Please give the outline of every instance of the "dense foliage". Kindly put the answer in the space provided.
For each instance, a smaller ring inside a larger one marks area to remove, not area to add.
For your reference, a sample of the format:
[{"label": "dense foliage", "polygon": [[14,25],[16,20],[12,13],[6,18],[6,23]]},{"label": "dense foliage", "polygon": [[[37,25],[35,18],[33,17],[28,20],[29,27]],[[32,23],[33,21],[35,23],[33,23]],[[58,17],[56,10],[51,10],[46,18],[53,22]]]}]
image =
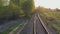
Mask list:
[{"label": "dense foliage", "polygon": [[33,0],[28,0],[24,2],[23,1],[21,8],[22,6],[22,9],[24,12],[26,16],[30,16],[30,15],[34,9],[34,7]]},{"label": "dense foliage", "polygon": [[10,0],[8,7],[7,5],[3,6],[2,3],[3,5],[3,1],[0,0],[0,20],[8,20],[18,18],[23,15],[26,16],[28,16],[29,17],[33,11],[35,7],[34,5],[34,1],[32,0]]}]

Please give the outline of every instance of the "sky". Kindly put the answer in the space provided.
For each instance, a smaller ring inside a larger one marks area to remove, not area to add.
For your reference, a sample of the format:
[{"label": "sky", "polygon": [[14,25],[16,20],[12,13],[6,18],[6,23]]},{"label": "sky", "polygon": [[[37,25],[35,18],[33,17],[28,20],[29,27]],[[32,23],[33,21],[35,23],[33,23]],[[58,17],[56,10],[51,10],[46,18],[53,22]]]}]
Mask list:
[{"label": "sky", "polygon": [[59,8],[60,10],[60,0],[34,0],[35,4],[35,7],[42,6],[44,6],[46,8],[53,8],[51,9]]}]

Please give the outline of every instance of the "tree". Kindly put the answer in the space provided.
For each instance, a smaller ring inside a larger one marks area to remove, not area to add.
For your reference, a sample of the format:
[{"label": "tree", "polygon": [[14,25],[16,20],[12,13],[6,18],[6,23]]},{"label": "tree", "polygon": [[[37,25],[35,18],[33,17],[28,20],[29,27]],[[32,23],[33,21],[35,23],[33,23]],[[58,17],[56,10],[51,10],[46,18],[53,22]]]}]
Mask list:
[{"label": "tree", "polygon": [[23,2],[21,6],[23,11],[24,11],[24,12],[26,16],[30,16],[30,15],[34,9],[35,8],[33,0],[28,0],[24,2]]}]

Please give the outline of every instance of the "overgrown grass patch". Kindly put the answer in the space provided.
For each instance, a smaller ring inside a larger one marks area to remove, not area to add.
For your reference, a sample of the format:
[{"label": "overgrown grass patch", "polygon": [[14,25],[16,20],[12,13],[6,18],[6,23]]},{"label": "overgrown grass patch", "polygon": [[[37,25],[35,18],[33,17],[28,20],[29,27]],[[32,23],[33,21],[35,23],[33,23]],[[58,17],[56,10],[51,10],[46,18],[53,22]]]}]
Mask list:
[{"label": "overgrown grass patch", "polygon": [[60,34],[60,27],[58,25],[54,24],[52,24],[52,26],[56,31],[57,29],[57,33]]},{"label": "overgrown grass patch", "polygon": [[56,29],[57,34],[60,34],[60,26],[57,26],[59,25],[52,23],[54,22],[48,21],[48,25],[49,23],[55,31]]},{"label": "overgrown grass patch", "polygon": [[[40,14],[43,19],[49,22],[47,23],[49,24],[53,27],[52,28],[56,30],[57,34],[60,34],[60,24],[59,26],[60,20],[60,12],[55,12],[49,11],[45,12],[41,11]],[[53,23],[53,21],[54,21],[54,22]],[[56,24],[57,23],[59,24]]]}]

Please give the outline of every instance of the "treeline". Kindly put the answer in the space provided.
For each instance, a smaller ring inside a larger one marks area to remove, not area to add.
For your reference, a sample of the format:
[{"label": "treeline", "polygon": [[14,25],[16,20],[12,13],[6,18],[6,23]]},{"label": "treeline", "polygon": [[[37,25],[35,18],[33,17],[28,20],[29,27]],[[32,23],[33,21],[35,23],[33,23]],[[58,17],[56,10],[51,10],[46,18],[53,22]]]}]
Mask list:
[{"label": "treeline", "polygon": [[[7,5],[3,6],[4,1],[2,1],[0,0],[0,22],[3,20],[9,20],[19,18],[23,16],[30,17],[32,13],[33,13],[35,8],[34,4],[34,0],[10,0],[9,5]],[[7,1],[8,0],[6,0],[6,1]]]}]

